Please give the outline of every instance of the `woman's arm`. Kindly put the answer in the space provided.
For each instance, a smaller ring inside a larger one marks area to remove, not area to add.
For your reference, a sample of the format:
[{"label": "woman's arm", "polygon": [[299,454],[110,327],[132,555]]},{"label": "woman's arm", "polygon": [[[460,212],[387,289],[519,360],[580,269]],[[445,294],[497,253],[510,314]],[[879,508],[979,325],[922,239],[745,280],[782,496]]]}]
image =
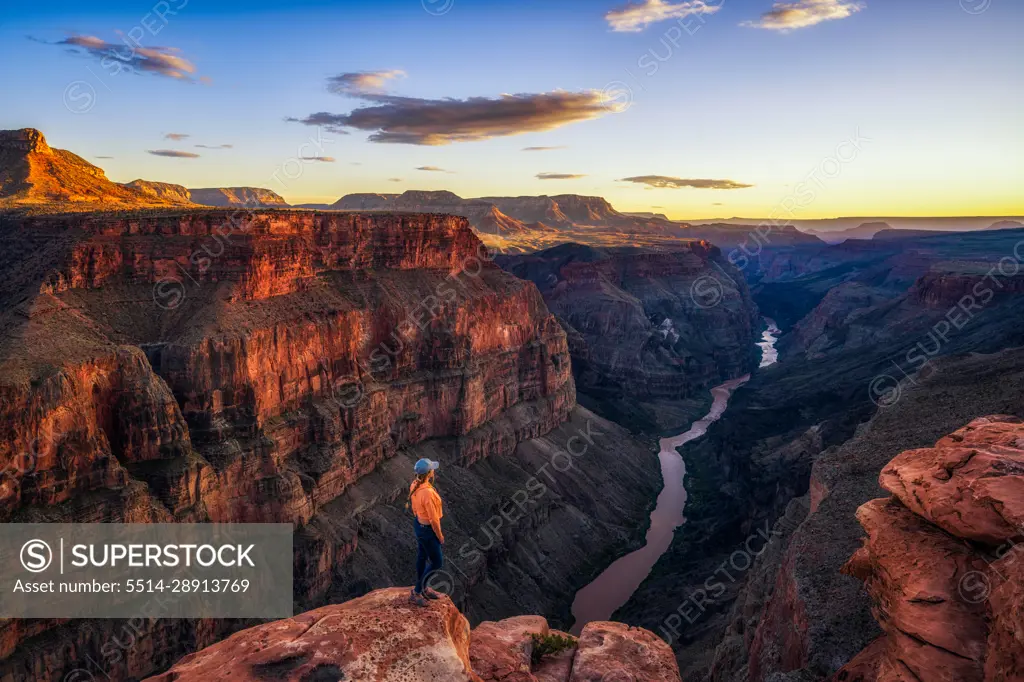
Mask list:
[{"label": "woman's arm", "polygon": [[435,491],[431,491],[433,498],[428,506],[430,514],[430,524],[434,532],[440,543],[445,544],[444,536],[441,530],[440,520],[442,515],[442,505],[440,497]]}]

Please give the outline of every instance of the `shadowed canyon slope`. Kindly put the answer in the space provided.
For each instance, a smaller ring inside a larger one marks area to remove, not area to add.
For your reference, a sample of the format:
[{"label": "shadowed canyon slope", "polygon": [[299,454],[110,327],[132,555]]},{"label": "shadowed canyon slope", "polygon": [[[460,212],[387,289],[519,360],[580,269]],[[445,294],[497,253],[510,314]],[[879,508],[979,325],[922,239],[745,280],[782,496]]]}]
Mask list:
[{"label": "shadowed canyon slope", "polygon": [[570,243],[534,254],[497,257],[497,262],[513,274],[536,283],[549,307],[566,329],[576,382],[583,403],[635,429],[656,433],[677,428],[700,414],[709,388],[749,372],[757,365],[755,341],[760,335],[761,321],[741,273],[729,264],[718,248],[704,241],[680,242],[671,250],[650,251],[632,248],[601,249]]},{"label": "shadowed canyon slope", "polygon": [[[572,593],[608,559],[640,540],[633,519],[642,518],[660,483],[656,456],[618,427],[577,406],[565,334],[534,286],[496,268],[462,217],[434,215],[192,210],[131,214],[7,216],[2,219],[0,368],[3,416],[0,459],[9,464],[30,452],[35,466],[6,477],[0,490],[0,513],[5,521],[279,521],[295,523],[295,603],[302,609],[359,596],[372,588],[412,582],[415,550],[403,504],[412,462],[422,455],[441,460],[453,595],[474,621],[524,613],[567,614]],[[151,621],[140,626],[129,649],[103,647],[125,625],[118,621],[5,621],[0,679],[57,680],[92,659],[114,679],[138,678],[164,670],[183,655],[247,624],[227,621]]]},{"label": "shadowed canyon slope", "polygon": [[1024,416],[1024,353],[1022,271],[1014,251],[1024,235],[1010,231],[919,238],[899,246],[852,241],[835,247],[814,248],[820,257],[803,261],[804,272],[755,286],[755,297],[762,309],[807,312],[794,323],[792,313],[779,344],[781,363],[758,373],[734,397],[728,413],[682,453],[687,464],[687,522],[648,580],[614,617],[655,630],[672,642],[685,676],[721,682],[794,682],[828,679],[880,634],[860,583],[839,572],[863,536],[854,514],[859,506],[880,495],[877,479],[884,466],[904,449],[927,447],[980,416],[999,414]]}]

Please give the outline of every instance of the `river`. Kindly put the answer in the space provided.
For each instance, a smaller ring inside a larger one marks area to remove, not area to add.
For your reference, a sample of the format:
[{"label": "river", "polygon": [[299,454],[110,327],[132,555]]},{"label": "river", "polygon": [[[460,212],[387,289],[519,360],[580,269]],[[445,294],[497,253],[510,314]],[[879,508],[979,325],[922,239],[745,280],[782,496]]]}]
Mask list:
[{"label": "river", "polygon": [[781,332],[776,323],[773,319],[765,317],[764,319],[767,325],[767,329],[762,333],[762,340],[756,344],[762,349],[762,359],[760,365],[760,369],[775,364],[778,359],[778,351],[775,347],[777,337]]},{"label": "river", "polygon": [[[712,389],[713,402],[709,412],[686,431],[675,436],[661,439],[659,456],[664,484],[650,517],[650,524],[643,547],[621,557],[608,566],[597,578],[577,592],[572,607],[574,622],[572,633],[578,635],[587,622],[611,619],[613,613],[627,602],[671,543],[675,529],[684,522],[684,510],[687,494],[683,483],[685,475],[685,463],[677,448],[705,434],[709,426],[720,418],[725,411],[732,393],[749,380],[750,374],[726,382]],[[765,317],[768,327],[758,345],[762,350],[761,368],[777,362],[776,340],[779,330],[774,321]]]}]

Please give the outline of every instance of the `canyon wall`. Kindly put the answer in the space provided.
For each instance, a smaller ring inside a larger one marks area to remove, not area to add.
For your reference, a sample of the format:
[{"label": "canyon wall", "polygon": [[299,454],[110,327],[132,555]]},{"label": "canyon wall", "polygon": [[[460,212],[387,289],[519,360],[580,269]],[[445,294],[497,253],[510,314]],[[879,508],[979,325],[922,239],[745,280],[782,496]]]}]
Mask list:
[{"label": "canyon wall", "polygon": [[[0,493],[0,516],[4,521],[147,522],[289,522],[295,525],[295,602],[305,609],[412,579],[414,549],[403,499],[413,460],[427,454],[441,462],[450,538],[470,566],[451,591],[479,618],[558,609],[604,554],[637,541],[634,527],[660,483],[656,458],[619,428],[577,407],[565,334],[532,284],[515,279],[494,266],[464,220],[453,216],[195,210],[180,212],[3,217],[0,295],[4,333],[0,341],[0,461],[5,467]],[[0,680],[58,680],[80,668],[120,681],[159,672],[187,652],[209,644],[247,623],[220,621],[32,621],[2,623]],[[539,563],[534,588],[524,587],[520,565]],[[610,466],[617,457],[627,457],[616,478],[589,466]],[[474,602],[473,590],[495,596]]]},{"label": "canyon wall", "polygon": [[[959,306],[963,292],[977,285],[974,266],[939,277],[925,274],[905,286],[903,292],[871,300],[853,314],[821,319],[817,334],[806,334],[805,339],[823,338],[812,352],[792,350],[780,364],[760,371],[733,396],[729,412],[709,429],[707,437],[682,450],[687,466],[687,522],[633,599],[613,617],[654,630],[673,644],[685,678],[723,682],[800,682],[829,678],[880,635],[861,584],[840,571],[863,537],[855,515],[858,507],[882,494],[877,479],[884,466],[904,449],[927,447],[979,416],[997,414],[1024,416],[1024,353],[1018,349],[1024,345],[1024,298],[1015,293],[1016,279],[1009,276],[989,285],[996,291],[967,317]],[[812,320],[805,320],[790,335],[813,329]],[[989,267],[1005,253],[994,249]]]},{"label": "canyon wall", "polygon": [[512,273],[536,283],[550,308],[566,329],[577,387],[585,404],[636,429],[657,432],[676,429],[694,419],[708,388],[750,372],[759,362],[754,343],[763,327],[742,275],[727,262],[719,249],[705,241],[682,242],[670,250],[599,249],[572,243],[525,256],[499,256],[496,261]]}]

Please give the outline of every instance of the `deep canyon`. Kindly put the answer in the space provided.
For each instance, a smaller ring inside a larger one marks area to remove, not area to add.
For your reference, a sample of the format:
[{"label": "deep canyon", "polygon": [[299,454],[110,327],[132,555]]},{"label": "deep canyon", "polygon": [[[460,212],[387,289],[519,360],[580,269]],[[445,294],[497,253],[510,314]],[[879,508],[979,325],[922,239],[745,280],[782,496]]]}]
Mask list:
[{"label": "deep canyon", "polygon": [[[96,167],[25,129],[0,135],[5,209],[0,215],[0,520],[7,522],[283,522],[294,526],[292,618],[272,622],[214,619],[7,619],[0,623],[0,681],[199,680],[220,673],[242,680],[396,679],[426,660],[436,679],[534,682],[661,681],[765,682],[939,680],[978,682],[1023,680],[1020,565],[1012,561],[1024,521],[1024,229],[937,234],[890,230],[833,245],[784,225],[773,243],[747,249],[753,226],[694,227],[620,213],[598,196],[491,197],[468,201],[446,191],[349,196],[318,210],[236,205],[251,200],[278,206],[278,197],[247,187],[187,189],[161,183],[113,183]],[[432,581],[446,596],[421,611],[409,606],[401,587],[413,583],[416,546],[404,502],[413,462],[423,456],[441,462],[437,487],[445,503],[446,566]],[[538,637],[563,637],[576,621],[577,639],[547,659],[532,656]],[[967,572],[989,583],[980,599],[965,598],[959,577]],[[524,239],[495,254],[495,236]]]}]

